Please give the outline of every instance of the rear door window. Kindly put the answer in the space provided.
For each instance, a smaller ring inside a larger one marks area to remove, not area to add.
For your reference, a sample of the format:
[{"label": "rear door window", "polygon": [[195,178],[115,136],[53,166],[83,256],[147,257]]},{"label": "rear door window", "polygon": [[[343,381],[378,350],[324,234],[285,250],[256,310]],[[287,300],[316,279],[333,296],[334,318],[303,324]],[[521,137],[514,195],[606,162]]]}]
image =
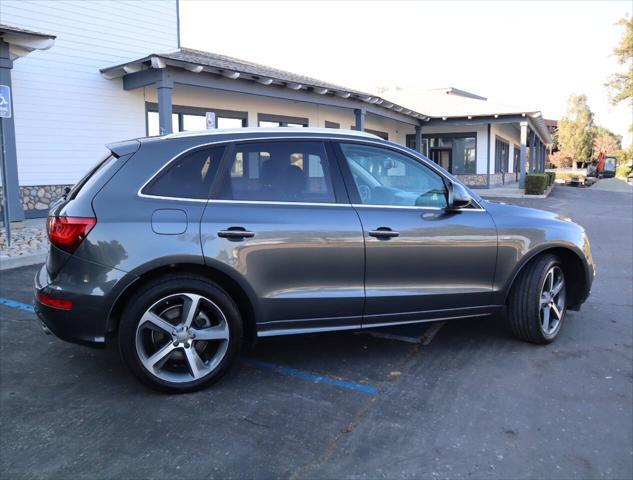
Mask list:
[{"label": "rear door window", "polygon": [[224,146],[214,148],[195,151],[175,161],[164,170],[143,189],[142,193],[148,195],[177,198],[198,199],[208,199],[212,183],[220,163],[224,150]]},{"label": "rear door window", "polygon": [[336,203],[332,182],[330,165],[323,143],[319,142],[303,141],[288,142],[284,141],[237,144],[230,160],[230,166],[223,178],[218,197],[225,200],[300,202],[312,203]]}]

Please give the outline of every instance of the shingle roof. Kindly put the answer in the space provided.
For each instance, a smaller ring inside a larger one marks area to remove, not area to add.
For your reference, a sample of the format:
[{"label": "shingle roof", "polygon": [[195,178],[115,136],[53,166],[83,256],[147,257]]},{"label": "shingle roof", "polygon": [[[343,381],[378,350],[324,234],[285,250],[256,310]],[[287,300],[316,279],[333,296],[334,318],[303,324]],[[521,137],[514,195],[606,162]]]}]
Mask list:
[{"label": "shingle roof", "polygon": [[388,109],[413,119],[425,119],[427,115],[396,104],[371,93],[364,92],[283,70],[228,56],[181,47],[178,51],[166,53],[153,53],[142,58],[101,69],[101,73],[107,78],[113,78],[122,77],[131,71],[138,71],[149,68],[163,68],[167,65],[186,69],[197,72],[204,71],[208,73],[219,74],[232,78],[249,79],[267,85],[271,83],[285,85],[294,90],[301,90],[307,93],[314,92],[322,94],[333,94],[346,99],[351,97],[362,101],[380,108]]},{"label": "shingle roof", "polygon": [[245,73],[267,78],[271,78],[295,83],[348,92],[369,96],[373,96],[368,93],[355,90],[317,79],[249,61],[215,53],[196,50],[188,48],[182,48],[178,51],[164,54],[158,54],[159,57],[179,61],[228,70]]}]

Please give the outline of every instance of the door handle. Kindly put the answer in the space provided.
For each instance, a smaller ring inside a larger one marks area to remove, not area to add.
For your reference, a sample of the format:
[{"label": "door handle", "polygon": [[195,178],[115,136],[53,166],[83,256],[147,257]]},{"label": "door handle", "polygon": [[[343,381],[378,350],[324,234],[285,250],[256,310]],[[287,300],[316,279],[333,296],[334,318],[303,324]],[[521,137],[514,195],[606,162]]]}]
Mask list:
[{"label": "door handle", "polygon": [[230,227],[225,230],[217,231],[218,236],[222,238],[235,239],[251,238],[255,236],[255,232],[248,231],[242,227]]},{"label": "door handle", "polygon": [[394,231],[387,227],[380,227],[375,230],[369,231],[369,236],[381,239],[387,239],[400,236],[398,231]]}]

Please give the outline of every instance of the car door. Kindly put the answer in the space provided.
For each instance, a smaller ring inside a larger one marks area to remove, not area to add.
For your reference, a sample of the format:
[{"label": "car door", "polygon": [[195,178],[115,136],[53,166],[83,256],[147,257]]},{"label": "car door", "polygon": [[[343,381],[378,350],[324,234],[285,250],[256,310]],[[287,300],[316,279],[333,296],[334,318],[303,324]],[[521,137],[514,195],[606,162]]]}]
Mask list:
[{"label": "car door", "polygon": [[355,328],[361,325],[364,300],[364,242],[359,218],[350,203],[335,159],[331,159],[325,142],[311,140],[272,140],[236,143],[226,155],[201,222],[202,247],[206,263],[227,269],[230,274],[244,282],[254,298],[259,335],[339,328]]},{"label": "car door", "polygon": [[447,210],[447,188],[445,179],[435,170],[417,158],[386,146],[351,142],[337,144],[342,169],[354,207],[360,216],[364,232],[366,251],[366,300],[364,325],[380,324],[438,318],[466,316],[485,311],[490,302],[497,249],[496,228],[489,214],[480,207],[454,212]]}]

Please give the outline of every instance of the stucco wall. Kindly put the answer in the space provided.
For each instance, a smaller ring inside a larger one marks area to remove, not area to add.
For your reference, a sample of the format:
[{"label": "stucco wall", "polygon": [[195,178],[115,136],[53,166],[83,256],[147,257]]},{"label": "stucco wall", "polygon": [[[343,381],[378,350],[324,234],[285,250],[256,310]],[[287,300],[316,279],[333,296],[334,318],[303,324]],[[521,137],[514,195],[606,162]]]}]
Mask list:
[{"label": "stucco wall", "polygon": [[520,130],[518,124],[491,124],[491,130],[490,171],[494,173],[495,165],[495,140],[497,137],[509,143],[509,172],[514,172],[513,160],[514,156],[514,145],[520,146]]}]

